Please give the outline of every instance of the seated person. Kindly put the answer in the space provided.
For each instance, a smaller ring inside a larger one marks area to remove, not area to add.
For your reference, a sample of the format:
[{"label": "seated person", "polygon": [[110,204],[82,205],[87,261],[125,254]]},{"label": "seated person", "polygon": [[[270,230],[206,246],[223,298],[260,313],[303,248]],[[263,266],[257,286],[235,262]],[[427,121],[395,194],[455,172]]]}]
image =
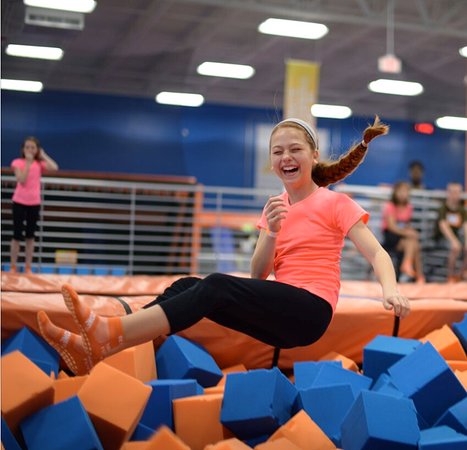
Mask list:
[{"label": "seated person", "polygon": [[413,212],[413,207],[410,201],[410,184],[404,181],[399,181],[394,184],[390,201],[386,202],[383,208],[382,218],[383,246],[389,253],[402,252],[402,261],[400,267],[400,274],[420,282],[425,282],[422,268],[420,251],[419,236],[419,232],[412,227],[411,223]]},{"label": "seated person", "polygon": [[[449,250],[447,281],[450,282],[460,281],[465,275],[467,268],[467,244],[466,240],[467,228],[467,212],[464,207],[462,199],[462,185],[459,183],[448,183],[446,190],[446,199],[438,211],[438,218],[435,227],[435,239],[439,245]],[[463,266],[460,272],[456,272],[456,264],[459,257],[463,252]]]}]

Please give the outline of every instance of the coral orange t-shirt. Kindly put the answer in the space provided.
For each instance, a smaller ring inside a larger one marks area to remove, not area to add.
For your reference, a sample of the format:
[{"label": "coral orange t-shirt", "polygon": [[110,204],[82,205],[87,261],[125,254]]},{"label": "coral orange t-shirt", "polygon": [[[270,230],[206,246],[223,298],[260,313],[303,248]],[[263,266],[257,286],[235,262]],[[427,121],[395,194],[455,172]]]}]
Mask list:
[{"label": "coral orange t-shirt", "polygon": [[[320,187],[306,198],[290,206],[287,191],[280,195],[289,209],[286,217],[281,223],[281,229],[276,240],[276,248],[274,262],[274,272],[276,280],[305,289],[329,302],[334,310],[337,304],[340,285],[340,262],[344,239],[351,227],[360,220],[367,224],[370,215],[359,205],[345,194],[339,193]],[[262,216],[257,224],[258,228],[267,229],[267,221],[263,210]]]}]

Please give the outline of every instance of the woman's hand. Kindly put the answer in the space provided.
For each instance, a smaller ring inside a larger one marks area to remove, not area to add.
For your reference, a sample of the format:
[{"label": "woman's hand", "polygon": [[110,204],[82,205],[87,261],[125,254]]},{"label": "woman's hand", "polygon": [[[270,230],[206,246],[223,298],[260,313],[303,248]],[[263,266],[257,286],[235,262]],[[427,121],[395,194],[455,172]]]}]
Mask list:
[{"label": "woman's hand", "polygon": [[383,299],[383,305],[386,310],[394,310],[395,315],[402,318],[406,317],[410,312],[410,304],[408,299],[404,296],[398,293],[394,294],[395,295],[388,296]]},{"label": "woman's hand", "polygon": [[278,232],[281,228],[281,223],[283,219],[285,219],[287,213],[287,209],[285,204],[281,197],[275,196],[277,197],[270,197],[267,202],[265,206],[265,213],[267,220],[268,225],[268,229],[273,232]]}]

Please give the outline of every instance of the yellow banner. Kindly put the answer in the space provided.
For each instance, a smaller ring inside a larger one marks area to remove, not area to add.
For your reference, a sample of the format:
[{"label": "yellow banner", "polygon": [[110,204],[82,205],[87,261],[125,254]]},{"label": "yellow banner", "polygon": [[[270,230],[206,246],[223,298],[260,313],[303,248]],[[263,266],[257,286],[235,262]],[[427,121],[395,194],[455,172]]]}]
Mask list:
[{"label": "yellow banner", "polygon": [[315,121],[311,114],[310,108],[315,103],[317,103],[319,86],[319,82],[320,64],[318,63],[299,60],[286,60],[283,117],[284,119],[292,117],[299,118],[315,126]]}]

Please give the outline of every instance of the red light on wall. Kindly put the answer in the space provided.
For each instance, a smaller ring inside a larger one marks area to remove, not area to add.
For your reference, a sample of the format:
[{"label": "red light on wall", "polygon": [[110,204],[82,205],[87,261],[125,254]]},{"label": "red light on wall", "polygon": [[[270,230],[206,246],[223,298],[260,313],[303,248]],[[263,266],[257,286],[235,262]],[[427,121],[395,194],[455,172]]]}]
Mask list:
[{"label": "red light on wall", "polygon": [[434,125],[430,123],[416,123],[414,126],[415,131],[422,134],[426,134],[430,135],[434,133]]}]

